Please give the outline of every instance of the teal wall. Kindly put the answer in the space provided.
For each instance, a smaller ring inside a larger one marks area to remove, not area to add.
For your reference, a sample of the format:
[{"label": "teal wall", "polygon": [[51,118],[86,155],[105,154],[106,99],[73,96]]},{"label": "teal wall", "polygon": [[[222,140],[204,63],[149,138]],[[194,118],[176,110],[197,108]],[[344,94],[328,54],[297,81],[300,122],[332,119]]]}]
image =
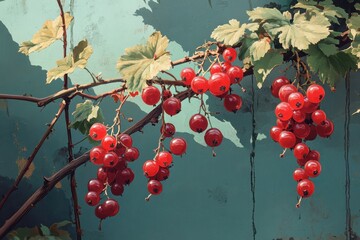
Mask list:
[{"label": "teal wall", "polygon": [[[119,238],[129,240],[158,239],[203,239],[214,240],[253,239],[253,203],[250,178],[251,169],[256,174],[254,223],[257,231],[255,239],[345,239],[345,202],[344,119],[345,93],[343,80],[335,93],[328,92],[322,107],[335,122],[335,131],[332,137],[309,143],[310,147],[320,151],[323,171],[319,178],[315,179],[316,191],[313,197],[304,201],[301,209],[296,209],[296,184],[292,179],[292,173],[297,165],[291,153],[281,160],[278,156],[282,149],[269,138],[269,130],[275,123],[273,112],[276,102],[270,95],[268,86],[272,78],[280,74],[280,68],[274,70],[263,89],[251,91],[251,76],[243,80],[247,93],[240,93],[240,89],[234,88],[244,99],[243,109],[236,114],[225,112],[220,101],[210,96],[205,99],[211,110],[222,112],[211,120],[213,125],[222,129],[225,136],[223,144],[216,149],[217,157],[212,157],[210,149],[203,145],[203,136],[191,132],[187,124],[189,117],[197,111],[199,102],[195,99],[183,102],[183,112],[166,120],[175,124],[179,135],[186,138],[188,143],[187,154],[181,158],[177,157],[169,179],[164,184],[164,193],[148,202],[143,201],[147,194],[146,179],[142,174],[141,166],[144,161],[152,158],[159,132],[158,126],[146,126],[143,133],[137,133],[133,135],[135,145],[141,149],[140,159],[130,165],[137,176],[120,199],[121,210],[119,216],[103,221],[103,231],[97,231],[98,221],[94,215],[94,209],[86,205],[83,200],[88,180],[96,176],[96,168],[90,164],[79,168],[76,174],[81,208],[81,221],[84,232],[84,239],[108,239]],[[235,18],[243,22],[247,21],[246,10],[267,3],[263,0],[242,1],[228,0],[212,0],[212,6],[205,0],[162,0],[158,2],[138,0],[126,1],[72,1],[64,3],[66,11],[71,11],[75,18],[74,24],[69,30],[70,48],[86,37],[95,50],[88,64],[88,68],[95,73],[102,72],[104,79],[118,77],[115,67],[116,62],[126,47],[145,42],[148,36],[155,30],[159,30],[170,39],[170,49],[173,60],[192,54],[196,46],[209,39],[212,30],[217,26]],[[55,0],[2,0],[0,6],[0,93],[30,94],[41,98],[61,88],[62,83],[59,79],[45,86],[46,73],[62,55],[62,46],[60,42],[41,52],[33,54],[29,57],[18,53],[18,44],[31,38],[46,19],[55,19],[59,11]],[[41,109],[30,103],[8,101],[8,112],[0,109],[0,193],[4,192],[17,175],[16,160],[28,156],[39,140],[58,108],[59,100]],[[66,163],[66,141],[64,120],[60,119],[54,131],[46,142],[35,160],[35,170],[33,176],[23,182],[0,215],[0,225],[42,182],[42,176],[49,176]],[[49,225],[55,222],[72,219],[71,196],[68,179],[63,179],[61,189],[55,189],[20,222],[19,226]],[[360,153],[358,149],[360,114],[351,117],[350,149],[351,207],[353,230],[359,234],[360,230]],[[151,108],[143,105],[138,97],[124,106],[124,111],[136,121],[142,118]],[[351,112],[360,107],[358,74],[351,75]],[[111,123],[116,105],[110,98],[102,104],[107,123]],[[252,130],[251,97],[255,94],[255,115],[257,139],[254,149],[251,143]],[[85,71],[78,71],[71,75],[72,84],[83,84],[91,81]],[[79,154],[92,147],[85,142],[74,151]],[[95,93],[106,92],[117,85],[94,88]],[[255,166],[251,168],[249,155],[255,149]],[[176,76],[181,71],[180,67],[171,70]],[[83,137],[74,132],[75,143]],[[277,1],[285,6],[290,1]],[[77,102],[72,103],[71,113]]]}]

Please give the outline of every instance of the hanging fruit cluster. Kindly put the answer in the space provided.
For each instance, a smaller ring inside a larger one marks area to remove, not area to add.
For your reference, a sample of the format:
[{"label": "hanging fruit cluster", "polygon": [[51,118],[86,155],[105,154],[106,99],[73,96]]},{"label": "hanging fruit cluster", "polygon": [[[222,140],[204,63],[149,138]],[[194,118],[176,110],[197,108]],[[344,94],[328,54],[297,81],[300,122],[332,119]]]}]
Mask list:
[{"label": "hanging fruit cluster", "polygon": [[305,142],[314,140],[318,136],[324,138],[330,137],[334,130],[334,125],[332,121],[328,119],[325,112],[320,109],[320,102],[325,98],[325,91],[322,86],[315,84],[311,84],[307,89],[305,95],[298,91],[303,90],[296,87],[285,77],[279,77],[272,82],[271,89],[271,94],[282,101],[275,107],[276,122],[276,126],[272,127],[270,131],[270,135],[272,139],[285,149],[281,157],[285,153],[286,149],[292,149],[295,157],[299,166],[293,173],[294,180],[298,182],[297,187],[297,192],[300,197],[299,203],[296,205],[299,206],[302,198],[310,197],[314,192],[315,187],[313,182],[308,178],[315,178],[321,174],[320,153],[315,150],[311,150]]},{"label": "hanging fruit cluster", "polygon": [[[95,214],[98,218],[103,219],[116,215],[119,211],[120,207],[117,201],[109,197],[108,188],[110,188],[111,192],[114,196],[122,196],[124,189],[124,185],[129,185],[134,179],[134,173],[127,165],[127,163],[135,161],[139,156],[139,150],[131,144],[133,144],[132,137],[126,134],[121,134],[116,137],[107,134],[107,127],[100,123],[95,123],[90,127],[89,136],[95,141],[101,141],[100,145],[93,147],[90,151],[90,161],[99,167],[97,173],[97,178],[91,179],[88,183],[88,192],[85,197],[86,203],[91,206],[96,206],[95,210]],[[106,195],[106,200],[101,204],[99,204],[102,194]]]}]

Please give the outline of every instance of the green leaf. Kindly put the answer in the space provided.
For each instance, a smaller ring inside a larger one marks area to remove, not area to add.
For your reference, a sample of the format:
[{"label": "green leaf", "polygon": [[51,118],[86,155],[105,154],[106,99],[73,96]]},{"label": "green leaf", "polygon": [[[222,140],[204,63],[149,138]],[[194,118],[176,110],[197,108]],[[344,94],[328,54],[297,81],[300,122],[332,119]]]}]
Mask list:
[{"label": "green leaf", "polygon": [[238,57],[240,60],[244,60],[246,58],[250,58],[251,54],[250,53],[250,48],[254,42],[255,42],[259,39],[258,38],[257,34],[254,33],[249,36],[250,37],[245,37],[241,42],[241,47],[240,45]]},{"label": "green leaf", "polygon": [[51,83],[55,79],[63,77],[65,74],[69,74],[73,72],[77,68],[81,68],[81,69],[85,68],[86,65],[88,60],[93,52],[92,46],[88,45],[88,44],[87,40],[83,40],[79,42],[79,43],[73,50],[73,52],[68,55],[64,58],[55,62],[57,63],[57,67],[50,69],[47,73],[47,77],[46,82],[47,84]]},{"label": "green leaf", "polygon": [[348,15],[344,9],[336,6],[334,5],[332,0],[327,0],[323,1],[318,4],[318,0],[298,0],[297,4],[293,6],[293,8],[297,8],[306,9],[306,11],[315,12],[317,15],[319,12],[323,14],[332,22],[339,24],[338,18],[339,19],[347,19]]},{"label": "green leaf", "polygon": [[260,8],[256,8],[253,10],[247,12],[251,21],[252,20],[261,23],[263,27],[271,37],[273,39],[278,38],[284,49],[289,49],[290,47],[294,47],[300,50],[306,50],[310,44],[315,44],[324,39],[330,34],[329,28],[330,24],[329,20],[321,14],[301,14],[296,12],[291,22],[291,14],[288,12],[281,13],[278,9]]},{"label": "green leaf", "polygon": [[254,75],[258,83],[258,87],[260,88],[262,87],[262,83],[264,82],[266,78],[275,67],[282,64],[283,62],[283,55],[284,51],[279,49],[271,49],[261,58],[255,62],[253,63],[254,67]]},{"label": "green leaf", "polygon": [[75,110],[72,114],[74,118],[74,122],[70,125],[75,129],[79,130],[80,132],[84,134],[88,134],[90,128],[93,123],[98,122],[103,122],[103,116],[101,110],[98,106],[94,106],[91,100],[87,100],[83,103],[80,103],[76,105],[76,109]]},{"label": "green leaf", "polygon": [[269,38],[265,37],[265,38],[260,39],[257,41],[253,42],[249,50],[250,51],[250,55],[252,59],[252,62],[254,62],[265,56],[264,55],[271,49]]},{"label": "green leaf", "polygon": [[346,72],[357,68],[357,62],[355,57],[350,53],[340,51],[337,53],[330,56],[327,56],[319,47],[315,45],[311,45],[306,52],[308,54],[307,58],[307,62],[312,72],[318,75],[320,80],[324,83],[328,83],[329,85],[334,86],[337,80],[344,79]]},{"label": "green leaf", "polygon": [[[23,42],[20,46],[19,52],[24,53],[22,54],[28,55],[33,52],[42,50],[46,48],[50,45],[57,40],[61,39],[63,35],[63,28],[62,19],[60,15],[54,20],[47,20],[39,31],[34,34],[33,38],[29,41]],[[67,11],[64,15],[66,28],[69,26],[73,18]]]},{"label": "green leaf", "polygon": [[40,227],[40,228],[42,235],[46,236],[50,236],[51,232],[50,234],[50,229],[46,226],[41,224]]},{"label": "green leaf", "polygon": [[125,49],[125,55],[121,56],[116,66],[118,70],[122,75],[122,76],[127,82],[127,86],[129,91],[141,91],[142,88],[146,81],[146,80],[151,79],[157,75],[160,71],[167,70],[171,68],[171,61],[169,52],[165,49],[168,47],[169,40],[166,36],[162,36],[160,32],[157,31],[152,34],[145,45],[139,45],[129,48]]},{"label": "green leaf", "polygon": [[[246,28],[247,24],[240,24],[240,22],[234,19],[231,19],[228,24],[220,25],[214,29],[214,30],[211,35],[211,39],[212,38],[219,42],[223,42],[226,45],[234,45],[241,41],[245,33]],[[255,27],[252,24],[251,27]]]},{"label": "green leaf", "polygon": [[7,237],[8,240],[21,240],[28,239],[33,236],[40,236],[40,233],[37,227],[32,228],[28,228],[26,227],[24,228],[18,228],[8,234]]}]

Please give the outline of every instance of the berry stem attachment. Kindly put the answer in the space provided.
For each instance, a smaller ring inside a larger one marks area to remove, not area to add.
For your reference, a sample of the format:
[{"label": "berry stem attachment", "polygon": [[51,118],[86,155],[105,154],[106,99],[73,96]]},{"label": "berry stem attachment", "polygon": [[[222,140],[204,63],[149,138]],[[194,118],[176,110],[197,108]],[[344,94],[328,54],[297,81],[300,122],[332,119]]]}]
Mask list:
[{"label": "berry stem attachment", "polygon": [[280,158],[283,158],[284,157],[287,150],[287,149],[286,147],[280,155]]},{"label": "berry stem attachment", "polygon": [[301,197],[300,197],[296,205],[296,208],[300,208],[301,202],[303,198]]},{"label": "berry stem attachment", "polygon": [[152,195],[153,194],[149,194],[145,199],[145,201],[149,201]]}]

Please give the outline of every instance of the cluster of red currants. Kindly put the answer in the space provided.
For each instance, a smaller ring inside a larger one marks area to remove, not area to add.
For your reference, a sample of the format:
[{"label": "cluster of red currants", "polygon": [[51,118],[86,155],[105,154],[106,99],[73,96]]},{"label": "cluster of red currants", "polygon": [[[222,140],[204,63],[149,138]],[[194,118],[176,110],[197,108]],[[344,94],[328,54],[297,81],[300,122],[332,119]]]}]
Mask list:
[{"label": "cluster of red currants", "polygon": [[210,68],[210,77],[208,80],[202,76],[196,76],[195,71],[191,68],[185,68],[181,70],[180,76],[182,80],[186,86],[190,86],[193,92],[197,94],[202,94],[208,91],[215,96],[219,97],[224,99],[224,106],[226,110],[234,113],[241,108],[242,104],[242,100],[239,95],[230,93],[230,85],[240,83],[243,78],[243,71],[241,67],[237,66],[233,66],[232,63],[236,60],[237,56],[237,51],[233,48],[226,48],[222,54],[224,61],[223,63],[214,63]]},{"label": "cluster of red currants", "polygon": [[[96,141],[101,141],[101,145],[93,147],[90,151],[90,161],[99,167],[97,174],[97,178],[91,179],[88,183],[88,192],[85,197],[86,203],[91,206],[96,206],[95,210],[95,214],[98,218],[103,219],[107,217],[115,216],[119,211],[120,206],[116,200],[109,198],[108,191],[108,187],[110,187],[111,193],[115,196],[122,196],[124,189],[124,185],[129,185],[134,179],[134,174],[132,170],[127,167],[127,163],[135,161],[139,156],[139,152],[137,148],[132,146],[132,138],[127,134],[120,134],[117,138],[107,134],[107,130],[106,126],[100,123],[94,123],[89,130],[89,136]],[[99,204],[102,192],[106,195],[106,200],[101,204]]]},{"label": "cluster of red currants", "polygon": [[302,94],[294,85],[290,83],[288,79],[284,77],[279,77],[272,82],[271,89],[271,94],[282,101],[275,107],[275,114],[277,118],[276,125],[270,129],[270,135],[272,139],[285,149],[292,149],[297,162],[300,167],[295,170],[293,174],[294,180],[298,182],[297,187],[297,192],[301,198],[310,197],[314,192],[314,183],[308,179],[316,177],[321,173],[320,154],[318,151],[310,149],[305,143],[307,141],[312,141],[318,136],[326,138],[330,136],[334,130],[334,125],[332,121],[328,119],[325,112],[320,109],[320,102],[325,98],[325,91],[322,86],[316,84],[312,84],[306,89],[306,94]]}]

